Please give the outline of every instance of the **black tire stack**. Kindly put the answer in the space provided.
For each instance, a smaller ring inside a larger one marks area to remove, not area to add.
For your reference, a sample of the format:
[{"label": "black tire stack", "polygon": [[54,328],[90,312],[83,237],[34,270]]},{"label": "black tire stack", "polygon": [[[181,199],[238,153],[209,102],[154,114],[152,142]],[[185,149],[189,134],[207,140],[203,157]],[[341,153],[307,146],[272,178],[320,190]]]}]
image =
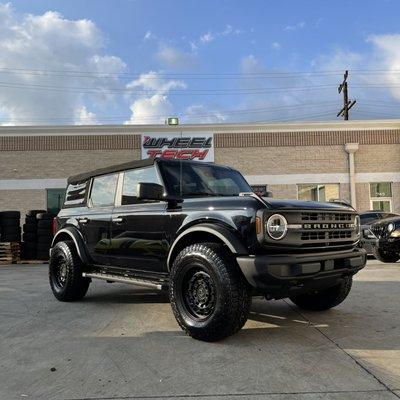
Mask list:
[{"label": "black tire stack", "polygon": [[21,252],[22,258],[31,260],[37,258],[37,238],[38,224],[37,215],[43,213],[47,212],[44,210],[31,210],[27,212],[25,219],[25,223],[23,226],[23,233],[22,237],[23,241]]},{"label": "black tire stack", "polygon": [[21,242],[20,211],[4,211],[0,213],[0,232],[1,236],[0,241],[3,242]]},{"label": "black tire stack", "polygon": [[44,212],[46,213],[39,213],[36,215],[37,223],[37,253],[36,255],[38,260],[49,260],[49,251],[53,237],[52,226],[54,215],[50,213]]}]

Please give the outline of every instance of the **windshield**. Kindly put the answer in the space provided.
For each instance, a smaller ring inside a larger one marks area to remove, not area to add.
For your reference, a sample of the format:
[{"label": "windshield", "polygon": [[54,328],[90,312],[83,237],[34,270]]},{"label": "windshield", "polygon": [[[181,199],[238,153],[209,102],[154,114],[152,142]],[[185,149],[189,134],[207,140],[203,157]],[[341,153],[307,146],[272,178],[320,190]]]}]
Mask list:
[{"label": "windshield", "polygon": [[184,197],[222,196],[237,196],[243,192],[252,192],[251,188],[240,173],[227,167],[217,166],[209,164],[164,161],[159,164],[161,173],[166,184],[169,195]]}]

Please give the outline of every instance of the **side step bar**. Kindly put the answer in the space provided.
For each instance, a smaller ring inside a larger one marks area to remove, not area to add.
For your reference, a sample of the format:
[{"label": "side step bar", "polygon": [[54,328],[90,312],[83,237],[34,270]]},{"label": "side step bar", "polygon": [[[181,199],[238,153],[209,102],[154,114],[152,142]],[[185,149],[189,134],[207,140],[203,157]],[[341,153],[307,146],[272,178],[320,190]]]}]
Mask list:
[{"label": "side step bar", "polygon": [[139,286],[151,288],[161,290],[167,285],[160,282],[156,282],[139,278],[135,278],[126,276],[115,275],[102,273],[87,273],[83,272],[82,275],[84,277],[96,279],[105,280],[110,282],[114,282],[131,284]]}]

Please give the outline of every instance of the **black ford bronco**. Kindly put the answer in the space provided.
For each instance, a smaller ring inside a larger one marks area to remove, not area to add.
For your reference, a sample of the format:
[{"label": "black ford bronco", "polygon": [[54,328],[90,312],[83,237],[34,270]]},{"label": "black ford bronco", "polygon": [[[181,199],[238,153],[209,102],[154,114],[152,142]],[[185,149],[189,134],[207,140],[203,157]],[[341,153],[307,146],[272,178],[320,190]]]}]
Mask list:
[{"label": "black ford bronco", "polygon": [[309,310],[326,310],[340,304],[350,292],[353,275],[366,265],[366,253],[358,244],[360,237],[360,221],[356,211],[347,205],[263,198],[253,193],[250,186],[239,172],[231,168],[200,162],[159,159],[147,159],[109,167],[69,178],[65,204],[55,220],[55,235],[50,252],[49,275],[51,288],[56,298],[62,301],[74,301],[84,297],[92,279],[129,283],[157,289],[168,289],[172,309],[179,324],[185,332],[196,339],[214,341],[234,334],[246,323],[253,295],[263,295],[269,300],[289,297],[297,306]]}]

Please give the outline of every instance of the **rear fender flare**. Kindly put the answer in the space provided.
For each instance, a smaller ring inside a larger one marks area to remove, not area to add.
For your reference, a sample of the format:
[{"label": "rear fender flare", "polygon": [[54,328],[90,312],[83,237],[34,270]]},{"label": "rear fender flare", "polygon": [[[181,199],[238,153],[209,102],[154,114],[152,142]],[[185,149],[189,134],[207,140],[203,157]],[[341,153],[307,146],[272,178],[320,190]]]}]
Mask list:
[{"label": "rear fender flare", "polygon": [[74,242],[78,255],[84,264],[90,263],[88,254],[87,253],[85,245],[84,240],[80,232],[74,227],[66,227],[59,230],[54,237],[51,245],[51,249],[60,241],[64,240],[65,237],[68,237]]}]

